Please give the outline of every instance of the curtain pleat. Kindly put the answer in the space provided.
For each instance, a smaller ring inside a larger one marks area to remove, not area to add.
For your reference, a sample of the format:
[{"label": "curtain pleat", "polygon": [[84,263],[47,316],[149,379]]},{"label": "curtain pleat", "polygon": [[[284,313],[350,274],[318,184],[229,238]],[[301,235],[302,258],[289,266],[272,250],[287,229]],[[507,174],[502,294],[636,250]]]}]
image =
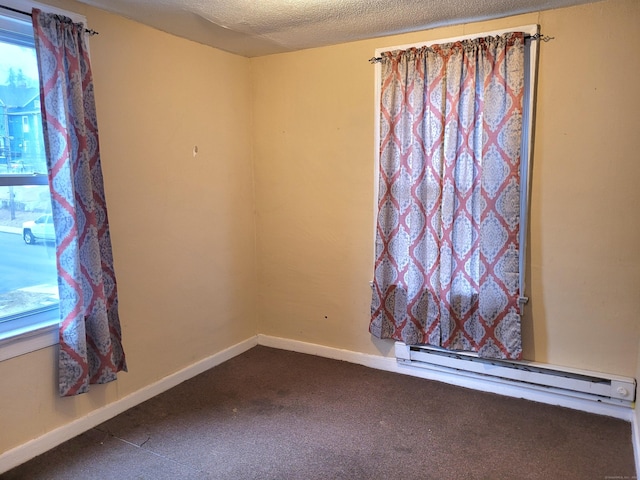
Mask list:
[{"label": "curtain pleat", "polygon": [[520,154],[524,76],[524,34],[510,33],[505,35],[384,53],[382,59],[380,118],[380,157],[376,251],[370,332],[380,338],[391,338],[410,344],[428,344],[455,350],[474,351],[485,357],[519,359],[522,353],[518,298],[519,291]]},{"label": "curtain pleat", "polygon": [[117,371],[127,371],[121,339],[117,291],[99,151],[97,123],[91,71],[83,24],[74,24],[69,18],[46,13],[34,8],[32,15],[40,79],[44,136],[55,229],[60,305],[59,388],[61,395],[66,396],[87,392],[91,383],[104,383],[115,380]]}]

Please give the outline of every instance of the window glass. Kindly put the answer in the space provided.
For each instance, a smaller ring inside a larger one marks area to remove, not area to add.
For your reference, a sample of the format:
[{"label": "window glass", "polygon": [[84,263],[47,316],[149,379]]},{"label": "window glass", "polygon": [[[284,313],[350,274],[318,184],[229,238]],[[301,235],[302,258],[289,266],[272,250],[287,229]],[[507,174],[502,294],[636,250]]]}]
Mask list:
[{"label": "window glass", "polygon": [[46,163],[43,140],[40,106],[38,73],[35,49],[31,46],[13,44],[7,37],[0,41],[0,133],[2,149],[0,153],[0,173],[46,173]]},{"label": "window glass", "polygon": [[44,150],[37,64],[34,46],[30,45],[25,33],[28,29],[28,22],[11,19],[11,25],[22,28],[12,36],[10,31],[4,30],[0,36],[0,333],[10,330],[11,324],[23,327],[30,317],[42,319],[42,311],[54,311],[50,318],[56,318],[58,298],[55,244],[49,188],[46,182],[46,160]]},{"label": "window glass", "polygon": [[58,299],[56,263],[53,225],[51,221],[50,206],[48,186],[7,186],[0,189],[0,322],[45,307],[56,306]]}]

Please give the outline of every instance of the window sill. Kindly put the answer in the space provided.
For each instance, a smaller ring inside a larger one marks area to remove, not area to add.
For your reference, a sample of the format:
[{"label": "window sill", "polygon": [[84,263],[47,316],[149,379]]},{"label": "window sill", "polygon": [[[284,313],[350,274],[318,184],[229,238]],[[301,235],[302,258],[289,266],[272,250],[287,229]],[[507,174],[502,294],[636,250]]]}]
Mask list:
[{"label": "window sill", "polygon": [[[6,360],[41,349],[55,345],[59,342],[59,321],[55,318],[51,318],[27,327],[16,328],[5,332],[0,333],[0,362]],[[54,309],[57,318],[58,309]]]}]

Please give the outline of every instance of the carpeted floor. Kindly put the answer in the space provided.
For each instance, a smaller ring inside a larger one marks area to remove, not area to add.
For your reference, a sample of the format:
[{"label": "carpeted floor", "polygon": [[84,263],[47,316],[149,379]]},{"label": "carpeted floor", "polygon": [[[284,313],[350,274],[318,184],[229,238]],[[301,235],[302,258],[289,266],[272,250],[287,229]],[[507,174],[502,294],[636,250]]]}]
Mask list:
[{"label": "carpeted floor", "polygon": [[0,477],[4,479],[306,479],[405,479],[580,479],[635,478],[630,423],[543,404],[489,394],[323,358],[262,347],[257,347],[140,405]]}]

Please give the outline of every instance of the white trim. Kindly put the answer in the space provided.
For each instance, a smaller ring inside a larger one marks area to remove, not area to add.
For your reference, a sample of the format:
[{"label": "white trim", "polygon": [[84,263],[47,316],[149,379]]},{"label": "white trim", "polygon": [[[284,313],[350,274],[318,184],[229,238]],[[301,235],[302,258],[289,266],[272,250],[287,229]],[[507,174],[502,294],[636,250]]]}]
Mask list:
[{"label": "white trim", "polygon": [[[524,306],[528,302],[526,280],[526,273],[527,263],[526,259],[528,231],[530,220],[530,211],[531,183],[533,163],[534,131],[537,84],[537,69],[539,50],[539,41],[532,41],[529,48],[525,48],[525,75],[528,88],[524,92],[522,117],[523,127],[521,150],[520,209],[520,218],[525,220],[520,222],[519,239],[519,282],[520,292],[519,307],[520,315],[524,315]],[[526,33],[533,36],[540,33],[538,24],[520,28],[527,29]]]},{"label": "white trim", "polygon": [[170,389],[185,381],[210,369],[236,356],[241,354],[257,345],[257,337],[254,336],[189,366],[135,392],[127,396],[93,411],[88,414],[32,440],[5,452],[0,455],[0,474],[7,471],[106,421],[125,411]]},{"label": "white trim", "polygon": [[465,376],[455,371],[442,368],[429,369],[403,365],[392,358],[339,349],[292,340],[262,335],[258,335],[258,344],[261,345],[346,361],[382,370],[438,381],[449,384],[486,392],[548,404],[616,418],[631,422],[633,417],[633,409],[627,406],[606,404],[588,399],[564,394],[546,389],[541,391],[514,384],[494,381],[488,378]]},{"label": "white trim", "polygon": [[618,418],[632,423],[633,442],[637,469],[640,473],[640,444],[639,419],[631,408],[597,403],[590,400],[579,399],[548,392],[539,392],[518,386],[502,385],[483,379],[465,377],[455,373],[417,368],[407,368],[399,364],[395,358],[369,354],[277,337],[259,334],[185,368],[131,394],[26,443],[0,454],[0,474],[33,458],[145,401],[258,345],[313,355],[357,364],[376,369],[428,379],[476,390],[535,401]]},{"label": "white trim", "polygon": [[[379,212],[378,209],[379,204],[380,148],[380,116],[381,88],[381,77],[382,73],[380,61],[374,64],[374,154],[374,159],[373,166],[374,170],[373,207],[373,219],[372,256],[373,263],[375,266],[376,256],[376,243],[378,219]],[[379,56],[377,49],[375,57]],[[373,288],[373,281],[371,285]]]},{"label": "white trim", "polygon": [[634,450],[634,454],[636,470],[636,474],[640,475],[640,411],[638,411],[638,405],[636,402],[633,418],[631,422],[632,426],[632,442]]},{"label": "white trim", "polygon": [[386,371],[397,371],[397,363],[395,358],[386,357],[330,347],[326,346],[277,337],[258,334],[258,345],[318,356],[331,359],[344,361]]},{"label": "white trim", "polygon": [[55,345],[59,342],[59,323],[55,321],[46,323],[41,326],[30,326],[27,331],[18,333],[12,332],[5,338],[0,338],[0,362],[15,357]]}]

